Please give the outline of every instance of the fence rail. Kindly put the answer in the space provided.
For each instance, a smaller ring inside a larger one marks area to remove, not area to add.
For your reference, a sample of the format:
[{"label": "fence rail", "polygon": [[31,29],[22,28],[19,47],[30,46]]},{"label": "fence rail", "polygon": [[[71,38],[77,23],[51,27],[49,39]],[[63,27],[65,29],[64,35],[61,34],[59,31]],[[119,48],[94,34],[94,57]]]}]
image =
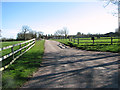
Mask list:
[{"label": "fence rail", "polygon": [[[9,54],[5,55],[0,58],[0,61],[4,61],[3,60],[8,58],[8,57],[12,56],[14,57],[11,58],[13,59],[9,64],[4,66],[5,67],[0,68],[0,71],[3,71],[5,69],[17,59],[21,56],[26,52],[32,48],[35,44],[35,39],[30,39],[32,40],[25,41],[25,42],[12,45],[6,47],[0,48],[0,51],[4,51],[3,50],[11,48],[11,52]],[[20,48],[14,51],[14,47],[17,47],[15,46],[20,46]],[[14,56],[15,54],[17,53],[20,52],[20,55],[19,55],[15,57]],[[24,44],[26,45],[22,47],[22,44]],[[25,50],[23,53],[22,50],[25,49]],[[28,48],[28,49],[25,48],[29,47]],[[29,44],[26,44],[27,43]]]},{"label": "fence rail", "polygon": [[[70,38],[65,38],[68,40],[72,42],[80,44],[81,43],[93,43],[93,44],[97,43],[98,44],[107,43],[111,44],[111,45],[116,43],[120,43],[120,41],[117,40],[120,39],[120,38],[114,37],[107,37],[103,38],[105,37],[96,38],[92,39],[91,37],[87,38],[89,37],[85,38],[80,38],[68,37]],[[59,38],[62,39],[66,39],[64,38]]]}]

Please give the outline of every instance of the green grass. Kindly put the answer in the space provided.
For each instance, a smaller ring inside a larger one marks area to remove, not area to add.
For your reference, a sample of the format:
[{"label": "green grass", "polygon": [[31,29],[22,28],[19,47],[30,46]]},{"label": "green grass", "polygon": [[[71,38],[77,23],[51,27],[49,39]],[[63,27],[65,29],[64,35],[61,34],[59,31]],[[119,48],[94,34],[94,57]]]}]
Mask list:
[{"label": "green grass", "polygon": [[40,40],[42,41],[36,41],[36,42],[35,46],[31,49],[18,59],[11,65],[5,70],[2,73],[2,84],[3,88],[2,86],[3,89],[10,88],[17,88],[24,84],[33,73],[34,72],[40,67],[41,60],[44,52],[44,40]]},{"label": "green grass", "polygon": [[[106,44],[111,44],[111,39],[110,38],[106,39],[102,38],[98,39],[96,38],[94,41],[96,43],[103,42],[104,43],[109,42]],[[89,38],[90,39],[86,38],[88,39],[84,38],[83,38],[79,39],[80,44],[81,43],[86,42],[93,43],[93,40],[92,40]],[[113,42],[114,44],[118,42],[118,39],[113,39]],[[75,39],[75,42],[78,42],[78,39]],[[83,39],[84,39],[84,40],[83,41]],[[85,39],[86,39],[86,40],[85,41]],[[74,40],[73,39],[73,41],[74,41]]]},{"label": "green grass", "polygon": [[[3,46],[2,47],[10,46],[11,45],[21,43],[25,41],[13,41],[11,42],[2,42]],[[1,56],[4,56],[10,53],[11,53],[11,48],[6,49],[1,51],[0,50]],[[14,47],[14,51],[18,50],[20,47],[20,45]],[[27,44],[22,44],[21,47],[23,47],[27,45],[28,44],[30,43],[25,43]],[[24,51],[26,49],[21,50]]]},{"label": "green grass", "polygon": [[[10,46],[11,45],[21,43],[25,41],[11,41],[9,42],[2,42],[2,47]],[[11,48],[7,49],[6,49],[1,52],[0,50],[0,52],[2,55],[0,56],[3,56],[9,54],[11,52]],[[15,46],[14,49],[15,50],[19,49],[20,47],[19,46]],[[25,45],[24,43],[23,45]]]},{"label": "green grass", "polygon": [[2,42],[2,47],[4,47],[15,44],[25,42],[23,41],[11,41],[9,42]]},{"label": "green grass", "polygon": [[[13,41],[9,42],[2,42],[2,43],[5,47],[8,46],[15,44],[25,42],[23,41]],[[13,60],[12,56],[8,58],[3,60],[2,63],[0,60],[0,64],[1,62],[3,67],[4,66],[8,64]],[[11,53],[11,48],[3,50],[2,51],[1,53],[0,51],[1,55],[0,57],[4,56],[10,53]],[[14,47],[14,51],[15,51],[21,47],[19,45]],[[21,52],[16,52],[18,53],[14,54],[15,57],[19,55],[20,53]],[[25,44],[20,45],[23,47],[28,44],[30,43],[27,43]],[[25,50],[24,48],[23,50],[20,51],[24,52]],[[26,50],[27,48],[28,48],[27,46]]]},{"label": "green grass", "polygon": [[103,43],[106,42],[110,41],[110,38],[106,39],[108,40],[101,40],[103,41],[99,40],[95,40],[95,42],[104,42],[102,43],[94,43],[96,44],[90,43],[80,43],[83,42],[92,42],[92,40],[80,40],[78,45],[77,41],[76,39],[74,44],[74,40],[72,41],[70,41],[67,39],[68,40],[64,39],[56,39],[54,40],[65,44],[66,45],[68,45],[72,47],[76,47],[83,50],[96,51],[112,52],[116,52],[116,53],[120,52],[120,44],[118,44],[118,39],[113,39],[114,42],[111,46],[111,43]]}]

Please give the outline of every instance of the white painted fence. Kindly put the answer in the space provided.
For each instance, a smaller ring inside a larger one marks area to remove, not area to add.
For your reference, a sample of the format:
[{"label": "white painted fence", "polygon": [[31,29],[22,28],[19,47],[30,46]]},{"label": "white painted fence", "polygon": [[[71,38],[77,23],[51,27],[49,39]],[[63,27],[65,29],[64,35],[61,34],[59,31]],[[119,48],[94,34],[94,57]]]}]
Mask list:
[{"label": "white painted fence", "polygon": [[[6,47],[0,48],[0,51],[4,51],[3,50],[11,48],[11,52],[10,53],[6,55],[1,57],[0,60],[1,61],[11,56],[13,56],[13,59],[9,64],[1,68],[0,67],[0,71],[3,71],[5,69],[17,59],[21,56],[26,52],[32,48],[35,44],[35,39],[30,39],[32,40],[25,41],[25,42],[12,45]],[[20,48],[14,51],[14,47],[17,46],[18,46],[19,44]],[[21,52],[19,53],[21,54],[15,57],[14,56],[17,52]],[[30,43],[28,44],[23,47],[22,48],[22,44],[27,44],[25,43]],[[20,51],[24,49],[28,47],[28,49],[27,49],[23,52]]]}]

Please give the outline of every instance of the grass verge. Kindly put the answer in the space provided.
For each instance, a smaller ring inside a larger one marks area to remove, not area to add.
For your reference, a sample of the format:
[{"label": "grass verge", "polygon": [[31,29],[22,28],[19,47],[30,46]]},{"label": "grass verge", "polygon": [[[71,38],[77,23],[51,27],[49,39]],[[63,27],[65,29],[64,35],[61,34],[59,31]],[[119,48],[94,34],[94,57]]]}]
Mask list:
[{"label": "grass verge", "polygon": [[56,39],[54,40],[62,43],[71,47],[75,47],[79,49],[91,51],[99,51],[108,52],[112,52],[116,53],[120,52],[120,44],[116,44],[110,45],[112,44],[108,44],[102,43],[104,44],[98,44],[86,43],[82,43],[78,44],[67,40]]},{"label": "grass verge", "polygon": [[40,40],[42,41],[36,41],[36,42],[35,46],[31,49],[18,59],[11,65],[5,70],[2,73],[2,87],[3,89],[12,88],[18,88],[26,82],[33,73],[34,72],[40,67],[41,60],[44,52],[44,40]]}]

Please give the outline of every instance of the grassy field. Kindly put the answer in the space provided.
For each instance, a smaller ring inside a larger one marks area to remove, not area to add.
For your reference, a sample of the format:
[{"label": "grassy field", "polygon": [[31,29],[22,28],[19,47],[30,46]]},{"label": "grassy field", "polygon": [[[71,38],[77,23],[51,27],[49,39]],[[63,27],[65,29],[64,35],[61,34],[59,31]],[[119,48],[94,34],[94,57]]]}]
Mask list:
[{"label": "grassy field", "polygon": [[[11,45],[21,43],[25,41],[12,41],[10,42],[2,42],[2,47],[10,46]],[[2,61],[2,63],[0,60],[0,64],[1,62],[3,67],[4,66],[10,63],[11,61],[12,60],[13,60],[12,56],[8,58]],[[11,53],[11,48],[10,48],[8,49],[7,49],[0,51],[2,57],[3,56],[4,56],[10,53]],[[21,47],[19,45],[14,47],[14,51],[15,51]],[[19,55],[21,53],[19,52],[13,55],[15,56],[15,57]],[[25,43],[27,44],[22,44],[21,46],[23,47],[29,43]],[[20,51],[24,52],[25,50],[24,48],[23,50]],[[28,48],[27,46],[26,50],[27,48]]]},{"label": "grassy field", "polygon": [[40,40],[42,41],[36,41],[36,42],[35,46],[31,48],[31,49],[18,59],[11,65],[5,70],[2,73],[2,85],[3,87],[2,86],[3,89],[8,88],[17,88],[24,84],[29,78],[32,74],[34,72],[40,67],[41,60],[44,52],[44,40]]},{"label": "grassy field", "polygon": [[[95,37],[94,43],[99,43],[104,42],[101,44],[106,44],[104,43],[108,44],[111,44],[111,37],[102,37],[98,39]],[[79,43],[81,43],[81,44],[86,42],[89,43],[93,43],[93,39],[92,41],[91,38],[79,38]],[[116,42],[118,42],[118,38],[113,38],[112,42],[115,44],[119,44]],[[78,39],[76,37],[75,42],[78,42]],[[75,40],[73,39],[72,39],[73,41]]]},{"label": "grassy field", "polygon": [[[77,40],[77,38],[74,43],[74,40],[70,41],[68,40],[70,39],[53,39],[56,41],[63,43],[72,47],[76,47],[83,50],[98,51],[102,51],[107,52],[105,51],[112,52],[120,52],[120,44],[117,42],[120,40],[116,39],[113,39],[113,43],[111,46],[111,43],[107,43],[105,42],[109,42],[112,40],[110,38],[106,39],[102,38],[101,40],[99,39],[95,40],[95,42],[93,45],[93,40],[86,40],[91,38],[82,38],[79,40],[79,44],[78,45]],[[91,42],[89,43],[82,43],[84,42]],[[99,42],[103,42],[104,43],[99,43]]]},{"label": "grassy field", "polygon": [[[2,42],[2,46],[1,44],[2,47],[6,47],[11,45],[21,43],[25,41],[12,41],[10,42]],[[1,52],[0,50],[0,52],[2,55],[3,56],[9,54],[11,52],[11,48],[4,50]],[[20,48],[21,47],[18,46],[14,47],[14,50],[16,50]],[[25,46],[25,44],[21,45],[24,46]]]},{"label": "grassy field", "polygon": [[15,44],[25,42],[23,41],[11,41],[9,42],[2,42],[2,47],[4,47]]}]

